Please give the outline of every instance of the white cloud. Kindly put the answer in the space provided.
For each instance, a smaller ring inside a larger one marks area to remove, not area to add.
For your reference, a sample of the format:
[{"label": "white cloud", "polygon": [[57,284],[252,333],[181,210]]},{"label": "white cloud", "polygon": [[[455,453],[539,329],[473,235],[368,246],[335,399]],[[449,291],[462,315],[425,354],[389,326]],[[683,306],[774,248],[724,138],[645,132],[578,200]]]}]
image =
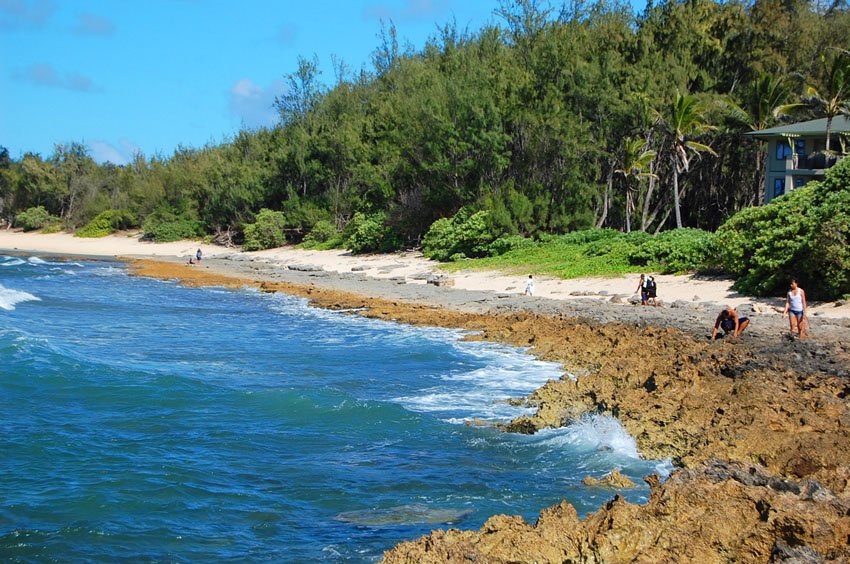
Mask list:
[{"label": "white cloud", "polygon": [[114,31],[114,25],[108,19],[89,13],[79,14],[77,23],[72,29],[73,32],[80,35],[107,36],[112,35]]},{"label": "white cloud", "polygon": [[139,147],[126,139],[120,139],[117,147],[114,145],[101,140],[93,140],[87,143],[91,151],[92,157],[97,163],[102,164],[108,162],[117,165],[123,165],[129,163],[132,159],[134,155],[140,151]]},{"label": "white cloud", "polygon": [[264,88],[247,79],[240,79],[234,83],[229,92],[229,112],[240,121],[241,125],[250,128],[273,126],[278,120],[278,114],[274,107],[275,97],[283,93],[285,87],[282,81],[275,81],[269,86]]},{"label": "white cloud", "polygon": [[20,81],[27,82],[38,85],[84,92],[95,90],[92,80],[88,77],[80,74],[72,73],[68,73],[63,76],[59,74],[53,66],[46,63],[32,65],[24,69],[17,70],[12,73],[12,78]]},{"label": "white cloud", "polygon": [[290,23],[286,23],[280,26],[280,27],[275,35],[275,40],[279,43],[287,47],[291,47],[295,45],[295,41],[297,36],[297,30],[296,26]]},{"label": "white cloud", "polygon": [[0,0],[0,30],[10,31],[25,28],[42,28],[55,11],[55,6],[51,0],[36,0],[32,1],[24,0]]}]

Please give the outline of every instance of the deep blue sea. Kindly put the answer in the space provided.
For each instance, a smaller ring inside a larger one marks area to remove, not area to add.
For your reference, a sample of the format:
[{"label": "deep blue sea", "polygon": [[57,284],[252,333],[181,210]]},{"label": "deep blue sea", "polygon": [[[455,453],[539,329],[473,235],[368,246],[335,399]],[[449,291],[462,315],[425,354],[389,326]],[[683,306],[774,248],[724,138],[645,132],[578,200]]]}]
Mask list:
[{"label": "deep blue sea", "polygon": [[613,492],[582,487],[580,479],[619,468],[641,486],[624,495],[633,502],[645,501],[648,491],[641,477],[670,465],[639,459],[634,442],[613,419],[595,416],[565,429],[525,437],[462,424],[466,418],[507,419],[524,412],[502,400],[526,394],[561,373],[559,367],[501,345],[461,341],[462,332],[405,326],[310,308],[301,299],[246,290],[188,289],[174,283],[128,276],[122,263],[0,255],[0,561],[374,561],[397,542],[450,526],[477,528],[495,513],[518,514],[533,522],[541,509],[567,498],[582,516],[613,496]]}]

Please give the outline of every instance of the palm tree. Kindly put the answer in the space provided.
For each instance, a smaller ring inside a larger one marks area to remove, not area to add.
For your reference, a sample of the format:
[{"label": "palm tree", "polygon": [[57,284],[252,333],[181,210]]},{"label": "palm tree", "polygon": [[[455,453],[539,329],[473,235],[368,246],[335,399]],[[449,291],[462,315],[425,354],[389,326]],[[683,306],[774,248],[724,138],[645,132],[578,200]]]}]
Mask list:
[{"label": "palm tree", "polygon": [[626,202],[626,232],[631,232],[631,213],[634,209],[632,180],[637,180],[638,186],[642,178],[654,176],[653,174],[644,171],[656,156],[656,151],[647,149],[648,143],[647,139],[627,137],[623,140],[621,160],[622,168],[615,170],[615,174],[620,174],[624,178]]},{"label": "palm tree", "polygon": [[[830,151],[830,138],[832,127],[832,122],[835,117],[842,114],[850,114],[850,58],[841,51],[833,57],[827,69],[827,74],[819,88],[808,84],[805,89],[803,99],[827,119],[826,126],[826,151]],[[826,55],[822,55],[822,62],[827,65]]]},{"label": "palm tree", "polygon": [[[728,110],[731,119],[753,131],[759,131],[769,128],[804,104],[800,103],[786,103],[791,95],[791,88],[787,84],[784,77],[778,77],[765,73],[753,81],[749,88],[745,91],[741,107],[728,99],[720,103]],[[758,143],[758,154],[756,172],[756,184],[759,204],[763,203],[764,192],[761,188],[767,161],[767,152],[762,144]]]},{"label": "palm tree", "polygon": [[691,139],[715,128],[706,122],[704,107],[694,95],[681,95],[678,91],[675,99],[669,110],[668,116],[661,116],[662,124],[666,130],[672,162],[674,204],[677,228],[682,228],[679,184],[679,174],[689,171],[691,152],[698,155],[704,151],[716,156],[716,154],[710,146],[695,141]]}]

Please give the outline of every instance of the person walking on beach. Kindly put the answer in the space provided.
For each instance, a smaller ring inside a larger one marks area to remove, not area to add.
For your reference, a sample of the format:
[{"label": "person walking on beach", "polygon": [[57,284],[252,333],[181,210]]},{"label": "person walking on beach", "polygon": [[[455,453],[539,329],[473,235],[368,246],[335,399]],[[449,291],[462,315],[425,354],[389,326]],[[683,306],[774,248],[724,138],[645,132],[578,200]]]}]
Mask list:
[{"label": "person walking on beach", "polygon": [[196,253],[196,262],[199,263],[201,262],[202,258],[202,252],[200,248],[199,248]]},{"label": "person walking on beach", "polygon": [[653,307],[658,307],[657,298],[657,286],[653,276],[648,276],[646,284],[647,305],[651,299]]},{"label": "person walking on beach", "polygon": [[746,317],[739,316],[738,312],[729,305],[724,310],[720,312],[716,319],[711,337],[711,340],[715,340],[719,329],[722,328],[724,332],[724,336],[732,332],[734,338],[742,333],[749,324],[749,319]]},{"label": "person walking on beach", "polygon": [[647,285],[648,281],[645,274],[641,274],[638,287],[635,291],[640,293],[641,303],[643,306],[647,305],[648,301]]},{"label": "person walking on beach", "polygon": [[527,295],[532,296],[534,295],[535,287],[535,283],[532,276],[531,273],[528,277],[528,281],[525,290],[524,294]]},{"label": "person walking on beach", "polygon": [[807,334],[808,325],[806,313],[807,305],[805,291],[799,287],[798,282],[795,277],[790,279],[790,289],[786,295],[786,302],[783,317],[789,316],[790,330],[792,337],[796,331],[799,338],[804,339]]}]

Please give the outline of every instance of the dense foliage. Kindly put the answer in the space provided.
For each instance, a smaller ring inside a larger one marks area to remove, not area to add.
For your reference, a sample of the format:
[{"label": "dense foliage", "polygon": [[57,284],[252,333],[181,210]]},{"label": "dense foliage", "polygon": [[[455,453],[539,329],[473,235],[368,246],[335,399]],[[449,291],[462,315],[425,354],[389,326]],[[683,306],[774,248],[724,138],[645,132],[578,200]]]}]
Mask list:
[{"label": "dense foliage", "polygon": [[253,251],[279,247],[286,243],[287,220],[284,213],[264,208],[257,215],[255,222],[244,226],[244,241],[242,246],[245,251]]},{"label": "dense foliage", "polygon": [[850,159],[845,159],[829,171],[822,182],[814,182],[774,200],[767,206],[748,209],[738,213],[723,225],[716,234],[716,244],[719,263],[722,268],[738,276],[736,287],[739,291],[761,295],[780,294],[787,286],[790,277],[797,277],[811,298],[835,298],[850,293]]},{"label": "dense foliage", "polygon": [[[107,210],[120,210],[139,220],[147,237],[158,241],[205,236],[223,244],[244,241],[253,249],[284,240],[258,226],[262,209],[282,213],[284,239],[314,246],[347,245],[357,253],[419,244],[426,233],[426,253],[442,258],[512,253],[548,236],[596,227],[628,232],[661,233],[676,226],[714,230],[730,216],[761,201],[765,157],[762,144],[742,134],[774,125],[784,116],[797,121],[843,111],[848,95],[835,81],[850,74],[850,11],[846,2],[663,0],[635,15],[627,3],[575,1],[557,5],[536,0],[504,0],[496,23],[471,33],[447,24],[419,51],[401,48],[392,25],[384,31],[369,67],[352,72],[339,63],[334,85],[322,83],[316,60],[302,59],[286,78],[287,89],[276,102],[281,121],[273,128],[242,132],[221,145],[179,149],[169,156],[137,156],[127,165],[96,164],[82,144],[57,145],[53,155],[26,154],[16,161],[0,148],[0,218],[9,222],[26,209],[40,206],[70,229],[85,225]],[[632,244],[644,238],[610,238],[616,248],[599,254],[632,265],[660,263],[673,272],[693,268],[704,248],[704,236],[685,231],[644,246]],[[742,287],[765,289],[773,284],[743,282]],[[822,244],[832,250],[832,239],[824,231]],[[840,221],[830,223],[831,233],[841,233]]]},{"label": "dense foliage", "polygon": [[75,236],[86,238],[97,238],[106,236],[116,231],[132,227],[137,224],[135,218],[128,212],[124,210],[106,210],[98,215],[84,226],[75,232]]},{"label": "dense foliage", "polygon": [[468,208],[463,208],[451,219],[439,219],[433,223],[423,239],[423,252],[426,257],[441,261],[454,260],[469,257],[480,257],[490,254],[490,244],[494,241],[493,231],[489,222],[489,212],[485,211],[473,212]]},{"label": "dense foliage", "polygon": [[[538,240],[514,236],[498,239],[491,244],[491,256],[485,258],[459,261],[451,264],[447,268],[496,268],[522,273],[531,271],[566,278],[586,276],[601,276],[646,271],[677,273],[704,269],[712,260],[713,234],[701,230],[685,228],[680,230],[673,230],[655,236],[642,232],[625,233],[610,229],[592,229],[573,232],[566,235],[544,235]],[[493,252],[492,248],[503,243],[509,249],[499,253]]]},{"label": "dense foliage", "polygon": [[41,229],[53,223],[59,223],[59,218],[53,216],[42,206],[36,206],[28,209],[17,214],[14,221],[14,226],[21,228],[25,231],[31,231]]}]

